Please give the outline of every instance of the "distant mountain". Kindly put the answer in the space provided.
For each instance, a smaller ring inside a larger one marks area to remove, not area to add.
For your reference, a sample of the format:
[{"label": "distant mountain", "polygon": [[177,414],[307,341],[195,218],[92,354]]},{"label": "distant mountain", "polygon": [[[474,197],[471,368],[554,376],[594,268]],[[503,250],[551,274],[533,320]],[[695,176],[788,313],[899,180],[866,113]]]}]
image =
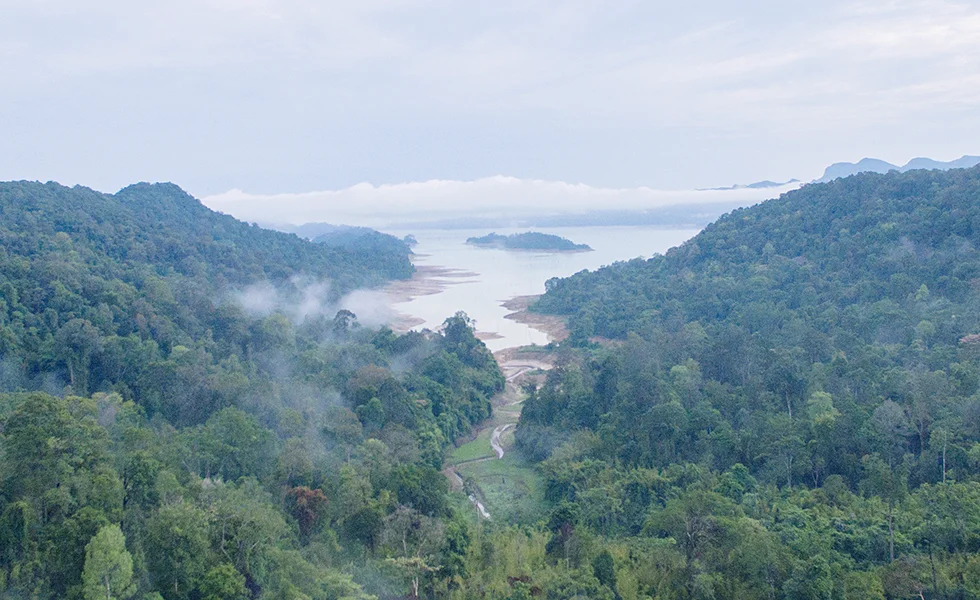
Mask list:
[{"label": "distant mountain", "polygon": [[287,233],[293,233],[300,237],[310,240],[321,237],[337,235],[346,239],[352,239],[365,234],[375,233],[376,230],[365,227],[359,227],[344,225],[337,225],[329,223],[319,222],[313,222],[300,225],[287,225],[259,224],[263,227]]},{"label": "distant mountain", "polygon": [[980,164],[980,156],[964,156],[956,160],[947,162],[938,161],[928,158],[914,158],[903,166],[895,165],[882,160],[871,158],[865,158],[856,163],[843,162],[833,164],[826,169],[823,175],[816,183],[825,183],[841,177],[846,177],[864,172],[887,173],[892,170],[903,172],[919,169],[934,170],[947,170],[957,168],[970,168]]},{"label": "distant mountain", "polygon": [[763,189],[776,188],[800,182],[795,178],[785,182],[774,182],[769,180],[765,180],[749,184],[737,184],[727,187],[721,187],[700,189],[697,191],[725,191],[743,189]]},{"label": "distant mountain", "polygon": [[262,225],[265,227],[286,233],[291,233],[315,243],[350,252],[372,256],[375,268],[379,268],[390,278],[409,278],[413,270],[409,256],[413,253],[411,249],[411,240],[398,238],[367,227],[361,227],[315,222],[298,225]]}]

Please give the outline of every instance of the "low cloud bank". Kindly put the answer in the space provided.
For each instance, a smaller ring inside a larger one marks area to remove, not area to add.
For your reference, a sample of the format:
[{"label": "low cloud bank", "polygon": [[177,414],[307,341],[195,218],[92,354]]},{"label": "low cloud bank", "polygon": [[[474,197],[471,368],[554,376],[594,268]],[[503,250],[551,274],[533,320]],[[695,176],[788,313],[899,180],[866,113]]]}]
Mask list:
[{"label": "low cloud bank", "polygon": [[201,199],[208,207],[250,222],[277,224],[299,224],[311,222],[325,222],[385,228],[441,222],[453,219],[487,219],[520,221],[535,217],[584,214],[596,211],[643,211],[665,207],[698,206],[712,204],[750,205],[775,196],[799,185],[795,184],[776,188],[754,189],[681,191],[658,190],[647,187],[625,188],[602,188],[581,184],[496,176],[471,181],[435,180],[388,185],[359,184],[345,189],[288,194],[251,194],[237,189]]}]

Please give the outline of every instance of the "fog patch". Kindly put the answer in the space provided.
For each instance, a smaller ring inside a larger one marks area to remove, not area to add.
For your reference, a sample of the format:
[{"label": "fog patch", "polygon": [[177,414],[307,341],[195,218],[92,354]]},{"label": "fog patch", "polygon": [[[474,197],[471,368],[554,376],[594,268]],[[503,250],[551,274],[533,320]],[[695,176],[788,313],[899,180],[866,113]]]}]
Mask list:
[{"label": "fog patch", "polygon": [[376,328],[389,324],[396,320],[397,312],[393,309],[390,296],[381,290],[355,290],[342,298],[338,304],[339,309],[349,310],[355,314],[359,322],[367,327]]},{"label": "fog patch", "polygon": [[234,293],[233,297],[236,303],[250,315],[256,317],[264,317],[269,315],[276,311],[280,303],[279,293],[277,289],[268,282],[261,283],[249,286],[243,290]]},{"label": "fog patch", "polygon": [[264,318],[276,313],[285,315],[297,327],[310,319],[324,318],[333,319],[339,311],[346,310],[355,314],[359,323],[370,328],[378,328],[395,322],[398,316],[389,295],[383,291],[374,289],[358,289],[336,299],[330,280],[312,281],[294,277],[288,283],[277,286],[267,282],[253,284],[229,294],[229,301],[243,310],[252,318]]}]

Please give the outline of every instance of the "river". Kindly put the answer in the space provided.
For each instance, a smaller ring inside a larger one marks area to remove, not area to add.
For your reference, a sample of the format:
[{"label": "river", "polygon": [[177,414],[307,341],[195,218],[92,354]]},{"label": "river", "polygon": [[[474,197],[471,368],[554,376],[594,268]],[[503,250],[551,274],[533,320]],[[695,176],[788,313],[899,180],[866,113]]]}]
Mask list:
[{"label": "river", "polygon": [[[611,227],[535,228],[535,231],[561,236],[593,247],[593,252],[554,253],[492,249],[465,245],[467,237],[487,235],[487,230],[463,230],[385,231],[399,237],[412,233],[418,242],[413,260],[429,288],[421,296],[410,293],[395,297],[392,308],[402,315],[405,322],[417,328],[437,329],[447,317],[462,309],[473,320],[491,351],[531,344],[545,344],[549,341],[545,334],[524,324],[504,318],[510,311],[502,303],[515,297],[544,293],[545,281],[553,277],[566,277],[584,269],[593,269],[619,261],[640,257],[646,258],[680,244],[696,234],[697,229],[662,229],[648,226],[634,227]],[[528,229],[497,229],[496,234],[522,233]]]}]

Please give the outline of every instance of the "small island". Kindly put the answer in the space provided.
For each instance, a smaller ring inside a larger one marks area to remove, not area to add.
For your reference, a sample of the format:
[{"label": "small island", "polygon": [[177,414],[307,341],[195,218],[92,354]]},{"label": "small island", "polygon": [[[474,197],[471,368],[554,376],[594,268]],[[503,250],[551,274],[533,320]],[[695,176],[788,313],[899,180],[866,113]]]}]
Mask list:
[{"label": "small island", "polygon": [[583,244],[577,244],[565,238],[559,236],[537,232],[528,232],[519,234],[503,235],[492,233],[482,237],[471,237],[466,240],[467,244],[478,246],[510,250],[544,251],[549,252],[578,252],[593,251],[590,246]]}]

